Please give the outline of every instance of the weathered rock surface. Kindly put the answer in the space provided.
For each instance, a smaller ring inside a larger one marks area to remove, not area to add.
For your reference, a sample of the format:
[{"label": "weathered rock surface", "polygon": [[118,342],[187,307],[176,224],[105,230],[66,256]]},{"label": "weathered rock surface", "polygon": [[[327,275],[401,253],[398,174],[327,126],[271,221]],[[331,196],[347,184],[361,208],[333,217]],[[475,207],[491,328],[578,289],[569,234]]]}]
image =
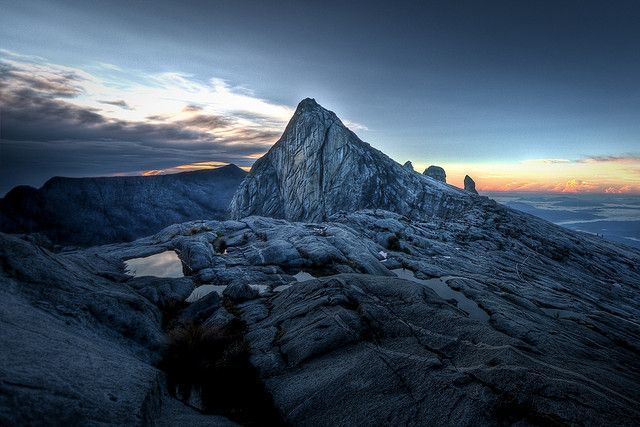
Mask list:
[{"label": "weathered rock surface", "polygon": [[583,423],[605,424],[633,422],[639,414],[624,393],[614,391],[584,375],[580,365],[570,361],[560,364],[558,358],[541,356],[535,348],[487,323],[472,321],[427,288],[403,280],[360,275],[339,275],[324,279],[301,283],[267,301],[272,308],[267,318],[249,324],[248,336],[254,352],[253,362],[259,367],[277,406],[288,415],[288,421],[294,425],[377,425],[383,420],[394,425],[463,425]]},{"label": "weathered rock surface", "polygon": [[441,182],[446,183],[446,174],[444,169],[443,168],[439,166],[431,165],[423,172],[423,174],[429,177]]},{"label": "weathered rock surface", "polygon": [[477,190],[476,189],[475,182],[469,175],[465,175],[464,180],[464,189],[469,192],[476,194],[478,194]]},{"label": "weathered rock surface", "polygon": [[233,301],[237,302],[241,302],[253,299],[258,297],[259,292],[245,283],[232,283],[226,287],[223,293],[224,296],[229,298]]},{"label": "weathered rock surface", "polygon": [[[336,214],[327,223],[299,223],[253,216],[239,221],[199,221],[172,226],[155,235],[132,242],[52,255],[28,243],[5,237],[11,243],[3,253],[6,285],[2,287],[2,330],[3,370],[5,420],[58,416],[61,396],[65,396],[60,373],[78,370],[79,416],[89,417],[88,412],[103,414],[112,408],[108,398],[93,397],[99,388],[124,388],[135,396],[117,396],[129,402],[106,419],[122,421],[139,407],[152,384],[162,384],[162,374],[150,364],[162,338],[154,302],[163,299],[148,293],[151,279],[163,294],[186,296],[194,283],[220,285],[264,285],[271,289],[288,284],[279,292],[269,292],[235,305],[246,325],[252,358],[278,410],[293,424],[336,425],[384,422],[415,425],[437,423],[475,424],[560,422],[627,425],[639,419],[640,372],[636,369],[640,338],[640,289],[639,252],[592,236],[580,235],[480,198],[461,220],[416,221],[395,213],[379,210]],[[195,259],[185,279],[122,278],[121,262],[126,259],[179,248],[186,253],[191,245],[211,253]],[[444,277],[448,286],[464,294],[488,314],[489,321],[473,320],[454,301],[444,300],[423,285],[395,278],[390,270],[405,266],[422,278]],[[221,311],[218,296],[212,296],[212,305],[205,306],[189,319],[216,326],[229,321],[229,314]],[[54,338],[59,328],[71,341],[70,354],[53,357],[61,345]],[[95,379],[85,360],[95,360],[92,350],[102,355],[97,369],[115,372]],[[297,283],[292,275],[303,269],[320,279]],[[211,242],[223,237],[230,243],[225,254],[216,253]],[[386,248],[389,234],[399,237],[397,249]],[[92,304],[102,309],[84,314],[82,306]],[[37,389],[10,385],[37,383],[45,385]],[[27,288],[32,296],[19,305]],[[14,246],[30,249],[23,256]],[[74,289],[72,297],[58,288]],[[91,347],[80,351],[80,340]],[[28,320],[46,316],[41,323]],[[287,250],[287,258],[275,255]]]},{"label": "weathered rock surface", "polygon": [[360,209],[375,208],[404,213],[413,217],[428,218],[434,215],[445,217],[458,214],[469,202],[469,195],[459,189],[414,173],[359,139],[354,133],[347,129],[334,113],[323,108],[312,99],[306,99],[301,102],[279,141],[263,157],[256,161],[246,179],[240,186],[231,204],[231,211],[234,219],[257,215],[292,220],[321,221],[340,211],[352,212]]},{"label": "weathered rock surface", "polygon": [[229,425],[228,419],[203,416],[166,395],[164,374],[155,367],[165,340],[160,324],[162,317],[155,303],[178,294],[181,298],[195,287],[190,279],[167,279],[147,297],[141,295],[149,290],[150,280],[129,279],[118,275],[118,264],[80,252],[57,255],[17,238],[0,233],[0,262],[3,266],[0,278],[0,411],[0,425],[129,425],[174,424],[185,419],[196,425]]},{"label": "weathered rock surface", "polygon": [[404,167],[412,171],[414,171],[414,169],[413,165],[411,161],[407,161],[403,164],[403,168]]},{"label": "weathered rock surface", "polygon": [[145,177],[66,178],[57,177],[50,180],[40,189],[23,186],[13,188],[0,202],[0,231],[12,233],[26,233],[39,232],[47,236],[55,243],[81,245],[91,245],[127,241],[154,233],[172,224],[199,219],[225,219],[229,204],[236,189],[247,173],[232,164],[216,169]]}]

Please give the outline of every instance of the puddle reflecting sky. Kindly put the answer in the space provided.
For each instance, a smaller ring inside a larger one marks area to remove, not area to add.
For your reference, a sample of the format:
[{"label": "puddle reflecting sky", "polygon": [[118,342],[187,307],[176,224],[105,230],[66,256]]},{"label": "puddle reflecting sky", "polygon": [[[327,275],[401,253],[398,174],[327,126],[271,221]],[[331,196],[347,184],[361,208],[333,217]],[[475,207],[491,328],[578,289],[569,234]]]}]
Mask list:
[{"label": "puddle reflecting sky", "polygon": [[150,276],[168,278],[175,278],[184,276],[182,268],[182,264],[175,251],[170,250],[146,257],[139,258],[135,258],[125,261],[125,271],[129,274],[135,277],[146,276]]},{"label": "puddle reflecting sky", "polygon": [[399,268],[391,271],[400,278],[408,280],[427,286],[442,298],[446,300],[453,299],[457,302],[457,306],[468,314],[470,318],[483,321],[488,321],[490,316],[482,309],[472,300],[466,297],[463,293],[453,290],[447,285],[446,281],[440,278],[431,279],[427,280],[416,278],[413,271],[406,269]]}]

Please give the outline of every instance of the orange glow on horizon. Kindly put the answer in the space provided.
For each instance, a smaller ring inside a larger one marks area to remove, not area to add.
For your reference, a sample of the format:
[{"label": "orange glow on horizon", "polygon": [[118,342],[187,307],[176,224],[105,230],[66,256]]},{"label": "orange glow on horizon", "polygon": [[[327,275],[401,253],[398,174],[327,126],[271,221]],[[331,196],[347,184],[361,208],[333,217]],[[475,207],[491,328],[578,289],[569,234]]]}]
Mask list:
[{"label": "orange glow on horizon", "polygon": [[[488,163],[452,164],[442,163],[447,175],[447,182],[462,188],[465,174],[471,176],[476,183],[476,187],[479,192],[538,192],[561,193],[595,193],[640,194],[640,157],[633,156],[610,158],[597,158],[575,161],[559,159],[542,159],[528,160],[510,163]],[[418,164],[416,170],[421,171],[429,165]]]},{"label": "orange glow on horizon", "polygon": [[[212,169],[217,169],[217,168],[229,165],[230,163],[214,161],[206,161],[204,162],[196,162],[188,164],[184,164],[162,169],[145,170],[132,174],[134,175],[151,176],[177,173],[190,171]],[[248,172],[251,168],[251,166],[240,166],[240,168]],[[125,174],[113,174],[116,176],[120,176]]]},{"label": "orange glow on horizon", "polygon": [[[640,194],[640,158],[630,156],[617,158],[590,159],[578,161],[572,161],[560,159],[539,159],[508,163],[440,163],[447,173],[447,182],[462,189],[465,174],[471,176],[476,183],[476,187],[479,192],[516,192],[583,193]],[[148,176],[206,169],[214,169],[229,164],[213,160],[179,165],[163,169],[145,170],[134,174]],[[414,170],[421,172],[429,165],[416,162]],[[248,156],[248,160],[253,160],[261,156],[257,154]],[[243,170],[250,171],[251,166],[241,166]]]}]

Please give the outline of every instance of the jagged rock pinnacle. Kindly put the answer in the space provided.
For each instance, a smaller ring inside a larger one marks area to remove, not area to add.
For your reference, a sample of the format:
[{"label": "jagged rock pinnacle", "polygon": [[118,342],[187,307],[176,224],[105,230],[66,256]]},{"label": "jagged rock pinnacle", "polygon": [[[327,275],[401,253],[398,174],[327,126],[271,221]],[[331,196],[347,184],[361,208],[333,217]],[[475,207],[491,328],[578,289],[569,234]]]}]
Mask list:
[{"label": "jagged rock pinnacle", "polygon": [[438,212],[444,215],[469,202],[469,195],[461,190],[430,180],[403,167],[384,154],[361,140],[341,122],[334,113],[324,108],[311,98],[306,98],[300,102],[282,136],[265,156],[256,161],[248,177],[239,188],[231,204],[231,216],[238,218],[254,215],[266,216],[291,220],[321,221],[340,211],[352,212],[360,209],[379,208],[420,217],[430,216]]},{"label": "jagged rock pinnacle", "polygon": [[469,175],[465,175],[464,182],[464,189],[469,192],[476,194],[478,194],[478,193],[475,187],[475,182]]},{"label": "jagged rock pinnacle", "polygon": [[414,168],[411,161],[408,161],[404,163],[403,167],[409,170],[414,171]]}]

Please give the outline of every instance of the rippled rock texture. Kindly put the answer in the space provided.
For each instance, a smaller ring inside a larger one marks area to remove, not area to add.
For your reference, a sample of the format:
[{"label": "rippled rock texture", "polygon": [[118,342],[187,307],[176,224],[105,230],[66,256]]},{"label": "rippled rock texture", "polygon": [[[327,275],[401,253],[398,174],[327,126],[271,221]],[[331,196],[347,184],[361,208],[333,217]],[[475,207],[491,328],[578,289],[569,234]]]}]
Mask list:
[{"label": "rippled rock texture", "polygon": [[[153,236],[135,242],[52,255],[25,242],[19,244],[48,258],[46,282],[68,280],[71,289],[93,283],[106,285],[104,307],[116,306],[123,296],[139,305],[110,319],[106,313],[97,325],[109,338],[110,351],[129,355],[136,347],[150,358],[154,356],[146,348],[160,340],[154,306],[160,299],[150,292],[151,282],[121,275],[123,260],[174,249],[179,254],[188,276],[180,279],[153,279],[154,287],[182,298],[199,285],[230,286],[247,291],[246,285],[263,285],[267,291],[222,303],[219,297],[192,303],[180,319],[213,325],[228,320],[230,308],[246,325],[245,338],[250,348],[250,359],[281,417],[292,424],[341,425],[385,422],[414,425],[441,424],[561,423],[627,425],[639,420],[640,374],[637,368],[640,302],[639,252],[592,236],[583,236],[483,199],[461,220],[417,221],[389,211],[369,210],[334,215],[325,223],[306,223],[251,216],[239,221],[203,221],[172,226]],[[392,270],[405,267],[424,279],[442,277],[445,285],[463,294],[487,314],[483,319],[472,318],[453,300],[442,299],[429,287],[395,277]],[[47,334],[52,325],[5,317],[3,331],[13,330],[12,349],[23,347],[24,327],[35,332],[28,341],[45,353],[57,349],[57,344],[39,336]],[[59,316],[60,304],[52,302],[52,295],[38,291],[25,300],[41,316]],[[28,287],[32,280],[8,269],[4,301],[15,301]],[[3,372],[7,382],[30,384],[19,373],[37,362],[19,353]],[[33,373],[32,381],[52,382],[69,367],[52,359],[45,369]],[[16,412],[28,411],[33,393],[58,393],[54,388],[36,391],[27,387],[16,398]],[[119,338],[122,319],[136,319],[149,327],[137,328],[132,342]],[[85,336],[86,320],[79,324],[74,313],[69,319],[73,324],[59,327],[72,336]],[[58,264],[81,265],[89,271],[75,278]],[[301,270],[317,277],[300,283],[293,276]],[[227,243],[224,254],[214,248],[221,238]],[[6,260],[14,260],[14,249],[3,252]],[[94,295],[83,304],[99,304]],[[110,368],[123,373],[127,366]]]}]

